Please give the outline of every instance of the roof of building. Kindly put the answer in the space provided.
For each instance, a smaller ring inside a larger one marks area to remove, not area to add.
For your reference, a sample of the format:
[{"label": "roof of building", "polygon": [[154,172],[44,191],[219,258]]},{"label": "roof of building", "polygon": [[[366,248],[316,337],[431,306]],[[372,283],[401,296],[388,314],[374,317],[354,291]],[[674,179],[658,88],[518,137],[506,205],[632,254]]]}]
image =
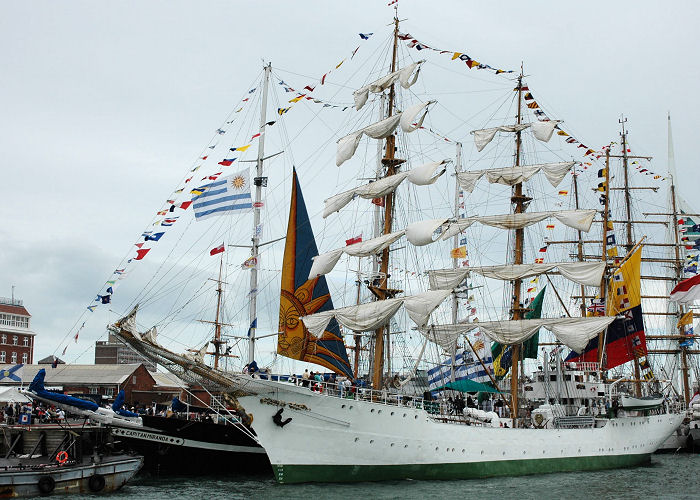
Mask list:
[{"label": "roof of building", "polygon": [[31,316],[25,307],[20,305],[12,305],[0,303],[0,313],[8,313],[31,317]]},{"label": "roof of building", "polygon": [[[24,384],[31,382],[41,368],[46,369],[45,385],[49,386],[54,385],[75,385],[79,384],[90,385],[106,385],[123,384],[142,364],[96,365],[85,365],[65,364],[54,369],[45,365],[28,364],[23,367],[22,379]],[[8,379],[0,380],[0,385],[15,385],[18,383]],[[0,365],[0,370],[10,368],[16,365]]]},{"label": "roof of building", "polygon": [[187,388],[188,384],[173,374],[166,372],[150,372],[151,376],[153,377],[156,382],[156,387],[164,387],[183,388]]},{"label": "roof of building", "polygon": [[50,355],[36,362],[40,365],[44,364],[48,364],[50,365],[54,363],[54,361],[57,361],[57,364],[65,364],[65,362],[59,358],[54,355]]}]

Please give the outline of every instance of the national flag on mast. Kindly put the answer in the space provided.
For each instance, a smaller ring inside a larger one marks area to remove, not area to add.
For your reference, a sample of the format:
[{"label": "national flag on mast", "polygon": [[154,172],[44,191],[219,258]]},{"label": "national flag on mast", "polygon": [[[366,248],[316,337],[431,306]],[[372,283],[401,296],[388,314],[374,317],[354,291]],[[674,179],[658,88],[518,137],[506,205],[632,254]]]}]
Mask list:
[{"label": "national flag on mast", "polygon": [[346,246],[347,246],[361,242],[362,242],[362,234],[360,235],[346,240]]},{"label": "national flag on mast", "polygon": [[248,168],[231,175],[220,179],[197,189],[200,193],[192,198],[194,211],[196,220],[203,220],[211,216],[224,215],[232,211],[247,210],[252,208],[252,200]]},{"label": "national flag on mast", "polygon": [[213,256],[217,254],[222,253],[225,251],[225,246],[223,242],[221,245],[214,248],[210,250],[210,256]]},{"label": "national flag on mast", "polygon": [[669,299],[674,302],[678,302],[680,304],[691,304],[696,300],[700,300],[700,275],[697,275],[682,281],[671,291]]}]

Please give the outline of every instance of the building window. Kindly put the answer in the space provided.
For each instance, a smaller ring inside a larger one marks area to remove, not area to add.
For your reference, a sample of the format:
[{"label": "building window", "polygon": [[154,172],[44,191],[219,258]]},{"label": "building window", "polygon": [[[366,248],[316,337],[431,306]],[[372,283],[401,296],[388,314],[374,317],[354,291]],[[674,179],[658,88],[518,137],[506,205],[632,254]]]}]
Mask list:
[{"label": "building window", "polygon": [[1,336],[2,344],[6,344],[7,342],[7,335],[4,334]]},{"label": "building window", "polygon": [[6,363],[6,352],[4,351],[0,351],[0,363]]},{"label": "building window", "polygon": [[18,345],[18,338],[17,336],[13,336],[13,345]]},{"label": "building window", "polygon": [[106,387],[104,393],[105,391],[105,396],[112,397],[114,396],[114,388],[112,387]]},{"label": "building window", "polygon": [[24,316],[19,316],[11,314],[0,313],[0,325],[15,327],[28,328],[29,324],[29,318]]},{"label": "building window", "polygon": [[89,392],[91,394],[98,394],[98,387],[94,386],[92,387],[90,387]]},{"label": "building window", "polygon": [[25,347],[29,347],[29,337],[24,337],[23,340],[23,346]]},{"label": "building window", "polygon": [[28,355],[27,353],[23,353],[22,356],[22,362],[23,364],[27,364],[28,362]]},{"label": "building window", "polygon": [[17,363],[17,354],[16,352],[12,352],[11,355],[11,363]]}]

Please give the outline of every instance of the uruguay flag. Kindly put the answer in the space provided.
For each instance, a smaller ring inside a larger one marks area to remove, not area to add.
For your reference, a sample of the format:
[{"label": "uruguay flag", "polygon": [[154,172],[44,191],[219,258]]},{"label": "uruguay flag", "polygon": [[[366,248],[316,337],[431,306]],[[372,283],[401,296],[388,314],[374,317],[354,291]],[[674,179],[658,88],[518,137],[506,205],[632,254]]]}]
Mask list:
[{"label": "uruguay flag", "polygon": [[19,364],[9,368],[0,370],[0,381],[10,382],[8,381],[21,382],[22,380],[22,375],[24,364]]},{"label": "uruguay flag", "polygon": [[194,212],[196,220],[202,220],[212,216],[225,215],[229,212],[240,210],[248,210],[252,208],[252,204],[251,191],[249,179],[249,170],[245,169],[234,174],[223,178],[194,190],[201,193],[196,195],[192,198]]}]

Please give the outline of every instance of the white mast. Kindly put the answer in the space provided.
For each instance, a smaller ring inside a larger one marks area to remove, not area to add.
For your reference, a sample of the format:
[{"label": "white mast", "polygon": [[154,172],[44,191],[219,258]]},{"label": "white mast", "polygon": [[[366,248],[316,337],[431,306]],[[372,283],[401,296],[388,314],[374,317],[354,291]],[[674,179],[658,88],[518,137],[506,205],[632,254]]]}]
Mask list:
[{"label": "white mast", "polygon": [[[453,325],[457,323],[458,315],[458,302],[457,293],[452,294],[452,304],[451,317]],[[461,188],[458,181],[455,184],[455,196],[454,215],[455,219],[459,219],[459,195]],[[462,144],[458,142],[456,150],[455,175],[459,174],[461,171],[461,156]],[[450,375],[451,382],[454,382],[456,377],[455,373],[456,365],[456,340],[451,355],[451,377]],[[453,238],[453,248],[457,248],[459,243],[459,232]],[[453,269],[457,269],[458,265],[458,258],[454,257],[452,264]]]},{"label": "white mast", "polygon": [[249,345],[248,364],[255,360],[255,339],[257,323],[257,301],[258,273],[257,268],[258,258],[260,223],[260,206],[262,195],[262,187],[266,186],[267,182],[263,175],[264,146],[265,138],[266,113],[268,93],[269,79],[271,71],[271,62],[264,67],[264,78],[260,120],[260,127],[261,135],[259,139],[258,155],[256,165],[256,177],[254,178],[255,190],[255,198],[253,206],[254,220],[251,254],[255,264],[251,269],[250,282],[250,297],[249,318],[250,322],[249,335]]}]

